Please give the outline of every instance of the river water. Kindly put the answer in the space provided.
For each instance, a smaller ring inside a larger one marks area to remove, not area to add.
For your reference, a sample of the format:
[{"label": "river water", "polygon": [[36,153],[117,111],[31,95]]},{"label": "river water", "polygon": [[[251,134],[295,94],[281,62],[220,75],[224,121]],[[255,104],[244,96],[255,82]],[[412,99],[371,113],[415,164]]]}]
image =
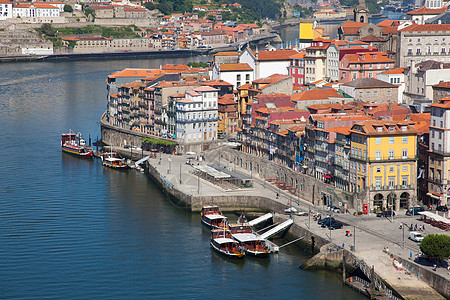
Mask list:
[{"label": "river water", "polygon": [[363,299],[360,295],[341,284],[338,275],[325,272],[307,272],[298,268],[306,258],[296,247],[289,246],[267,260],[247,259],[236,263],[220,256],[210,250],[208,230],[202,226],[198,214],[191,214],[171,204],[149,180],[145,175],[132,171],[125,173],[103,168],[99,160],[84,160],[62,153],[60,149],[60,134],[71,129],[95,140],[100,133],[98,121],[106,106],[105,78],[110,73],[127,67],[154,68],[167,63],[184,63],[195,60],[208,60],[204,57],[192,59],[174,59],[18,63],[0,65],[0,153],[2,157],[0,167],[0,298],[13,299],[85,299],[100,298],[123,299],[198,299],[243,298],[306,299]]}]

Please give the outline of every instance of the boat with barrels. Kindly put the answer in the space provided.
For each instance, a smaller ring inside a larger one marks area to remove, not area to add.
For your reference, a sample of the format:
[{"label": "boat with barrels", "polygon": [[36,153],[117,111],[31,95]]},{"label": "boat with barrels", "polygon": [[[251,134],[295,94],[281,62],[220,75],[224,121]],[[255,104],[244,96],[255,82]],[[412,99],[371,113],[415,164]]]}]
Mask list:
[{"label": "boat with barrels", "polygon": [[87,146],[86,142],[82,137],[81,133],[74,134],[71,129],[69,133],[63,133],[61,139],[61,147],[63,152],[71,154],[80,157],[87,158],[91,158],[93,155],[93,150],[91,147]]}]

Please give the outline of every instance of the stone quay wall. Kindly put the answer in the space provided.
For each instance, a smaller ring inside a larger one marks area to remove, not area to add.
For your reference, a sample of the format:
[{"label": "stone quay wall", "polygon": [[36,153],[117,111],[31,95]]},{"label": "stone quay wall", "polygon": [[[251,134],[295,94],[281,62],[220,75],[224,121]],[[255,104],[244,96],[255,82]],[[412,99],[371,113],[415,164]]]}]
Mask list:
[{"label": "stone quay wall", "polygon": [[308,201],[317,206],[322,206],[331,201],[332,205],[339,206],[339,201],[342,205],[340,206],[345,209],[362,211],[362,205],[363,195],[358,197],[356,194],[347,193],[331,185],[316,179],[313,177],[299,172],[288,167],[241,151],[231,149],[229,150],[220,152],[221,158],[229,162],[231,167],[237,166],[250,171],[254,175],[258,175],[260,178],[268,180],[277,180],[285,185],[293,187],[290,191],[292,195]]}]

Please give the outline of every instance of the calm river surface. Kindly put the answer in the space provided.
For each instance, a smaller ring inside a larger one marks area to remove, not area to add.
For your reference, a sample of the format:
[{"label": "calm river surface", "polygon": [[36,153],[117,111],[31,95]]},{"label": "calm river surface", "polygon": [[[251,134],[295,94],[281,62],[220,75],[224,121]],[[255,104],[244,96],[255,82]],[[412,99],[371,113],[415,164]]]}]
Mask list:
[{"label": "calm river surface", "polygon": [[209,233],[201,224],[199,215],[190,213],[172,205],[148,179],[145,175],[131,171],[126,173],[105,169],[98,160],[83,160],[62,153],[60,149],[60,134],[70,129],[82,132],[87,140],[90,134],[93,141],[100,134],[98,121],[106,106],[105,78],[108,74],[127,67],[156,68],[167,63],[186,63],[195,59],[150,60],[16,63],[0,64],[0,298],[11,299],[91,299],[100,298],[123,299],[262,299],[363,299],[360,295],[342,285],[337,275],[325,272],[307,272],[297,268],[306,258],[294,247],[287,247],[267,260],[246,259],[241,262],[234,262],[213,253],[209,246]]}]

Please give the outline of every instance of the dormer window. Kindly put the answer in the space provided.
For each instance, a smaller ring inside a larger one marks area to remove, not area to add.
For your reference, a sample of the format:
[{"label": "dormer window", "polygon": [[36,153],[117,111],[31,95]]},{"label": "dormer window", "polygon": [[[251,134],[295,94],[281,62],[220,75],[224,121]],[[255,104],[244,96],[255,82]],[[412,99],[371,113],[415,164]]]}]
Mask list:
[{"label": "dormer window", "polygon": [[377,132],[382,132],[383,130],[381,126],[380,126],[376,128]]},{"label": "dormer window", "polygon": [[365,59],[365,55],[362,55],[362,59]]},{"label": "dormer window", "polygon": [[407,131],[407,127],[408,126],[404,125],[402,126],[401,127],[402,132],[403,131]]},{"label": "dormer window", "polygon": [[394,132],[395,130],[395,126],[389,126],[389,130],[390,132]]},{"label": "dormer window", "polygon": [[376,59],[377,55],[375,54],[374,53],[373,58]]}]

